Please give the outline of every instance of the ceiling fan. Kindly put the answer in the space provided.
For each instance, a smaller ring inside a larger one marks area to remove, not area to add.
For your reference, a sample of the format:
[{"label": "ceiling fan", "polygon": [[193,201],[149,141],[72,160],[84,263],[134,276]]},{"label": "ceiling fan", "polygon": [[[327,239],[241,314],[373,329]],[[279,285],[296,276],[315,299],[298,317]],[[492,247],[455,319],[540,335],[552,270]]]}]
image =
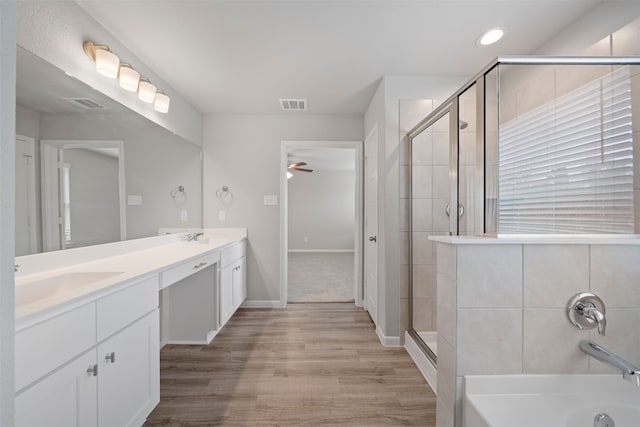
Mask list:
[{"label": "ceiling fan", "polygon": [[288,165],[288,170],[291,171],[309,172],[313,172],[313,170],[311,169],[303,168],[300,166],[305,166],[308,164],[305,162],[296,162]]}]

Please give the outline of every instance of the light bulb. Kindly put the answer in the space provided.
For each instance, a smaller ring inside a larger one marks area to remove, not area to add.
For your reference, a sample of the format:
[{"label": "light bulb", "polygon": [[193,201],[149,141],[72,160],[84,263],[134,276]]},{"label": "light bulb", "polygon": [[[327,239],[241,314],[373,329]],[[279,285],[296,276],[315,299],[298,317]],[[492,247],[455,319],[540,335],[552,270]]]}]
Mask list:
[{"label": "light bulb", "polygon": [[162,90],[158,90],[155,96],[154,107],[156,111],[163,113],[168,113],[170,104],[170,97],[166,95]]},{"label": "light bulb", "polygon": [[128,64],[120,64],[119,75],[119,81],[120,87],[128,91],[135,92],[137,91],[140,78],[140,74],[135,70]]},{"label": "light bulb", "polygon": [[494,28],[489,30],[482,35],[478,41],[479,45],[483,46],[487,46],[495,43],[502,38],[504,34],[504,30],[501,28]]},{"label": "light bulb", "polygon": [[119,58],[106,47],[97,47],[95,51],[95,55],[96,71],[101,74],[107,77],[111,78],[115,78],[118,76],[118,72],[120,63]]},{"label": "light bulb", "polygon": [[138,89],[138,96],[141,101],[149,103],[153,103],[156,95],[156,87],[150,83],[148,79],[144,78],[140,78]]}]

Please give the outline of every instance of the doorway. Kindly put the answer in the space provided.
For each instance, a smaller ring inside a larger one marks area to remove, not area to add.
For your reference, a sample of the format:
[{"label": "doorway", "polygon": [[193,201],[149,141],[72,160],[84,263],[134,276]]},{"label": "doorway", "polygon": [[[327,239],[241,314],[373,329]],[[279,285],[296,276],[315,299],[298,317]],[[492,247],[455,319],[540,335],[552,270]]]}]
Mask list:
[{"label": "doorway", "polygon": [[307,302],[352,302],[361,307],[363,298],[362,271],[362,141],[282,141],[281,155],[281,304]]},{"label": "doorway", "polygon": [[126,239],[125,209],[124,146],[122,141],[66,140],[41,140],[42,212],[43,250],[48,251],[93,245]]}]

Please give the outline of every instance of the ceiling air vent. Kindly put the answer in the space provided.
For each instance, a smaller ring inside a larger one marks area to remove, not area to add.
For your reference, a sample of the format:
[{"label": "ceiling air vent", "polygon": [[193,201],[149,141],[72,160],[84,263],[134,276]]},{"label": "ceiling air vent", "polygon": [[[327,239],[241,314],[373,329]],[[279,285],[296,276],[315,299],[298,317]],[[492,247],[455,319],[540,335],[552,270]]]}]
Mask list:
[{"label": "ceiling air vent", "polygon": [[88,110],[92,110],[105,109],[104,106],[89,98],[61,98],[64,100],[80,108]]},{"label": "ceiling air vent", "polygon": [[307,111],[307,99],[280,99],[280,103],[282,110],[287,111]]}]

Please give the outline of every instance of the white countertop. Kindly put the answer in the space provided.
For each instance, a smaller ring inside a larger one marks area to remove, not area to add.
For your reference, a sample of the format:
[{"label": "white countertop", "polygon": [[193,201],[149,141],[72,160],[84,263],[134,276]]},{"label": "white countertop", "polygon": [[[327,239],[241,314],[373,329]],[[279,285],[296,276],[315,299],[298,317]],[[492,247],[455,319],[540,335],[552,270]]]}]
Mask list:
[{"label": "white countertop", "polygon": [[586,234],[584,235],[500,235],[496,237],[468,236],[429,236],[429,240],[437,242],[458,245],[473,245],[536,244],[560,244],[605,245],[640,245],[640,235],[626,234],[622,235],[600,234]]},{"label": "white countertop", "polygon": [[[233,229],[238,231],[234,233],[225,232],[218,233],[213,229],[205,229],[203,238],[208,241],[204,243],[184,242],[184,233],[179,234],[127,241],[51,253],[37,254],[16,258],[16,264],[21,264],[21,272],[16,275],[16,289],[23,286],[37,286],[38,282],[74,273],[113,272],[119,273],[84,286],[79,286],[72,289],[54,293],[50,296],[22,305],[16,305],[16,331],[119,290],[137,280],[157,274],[176,265],[209,253],[213,253],[246,238],[246,229]],[[55,264],[58,268],[50,268]]]}]

